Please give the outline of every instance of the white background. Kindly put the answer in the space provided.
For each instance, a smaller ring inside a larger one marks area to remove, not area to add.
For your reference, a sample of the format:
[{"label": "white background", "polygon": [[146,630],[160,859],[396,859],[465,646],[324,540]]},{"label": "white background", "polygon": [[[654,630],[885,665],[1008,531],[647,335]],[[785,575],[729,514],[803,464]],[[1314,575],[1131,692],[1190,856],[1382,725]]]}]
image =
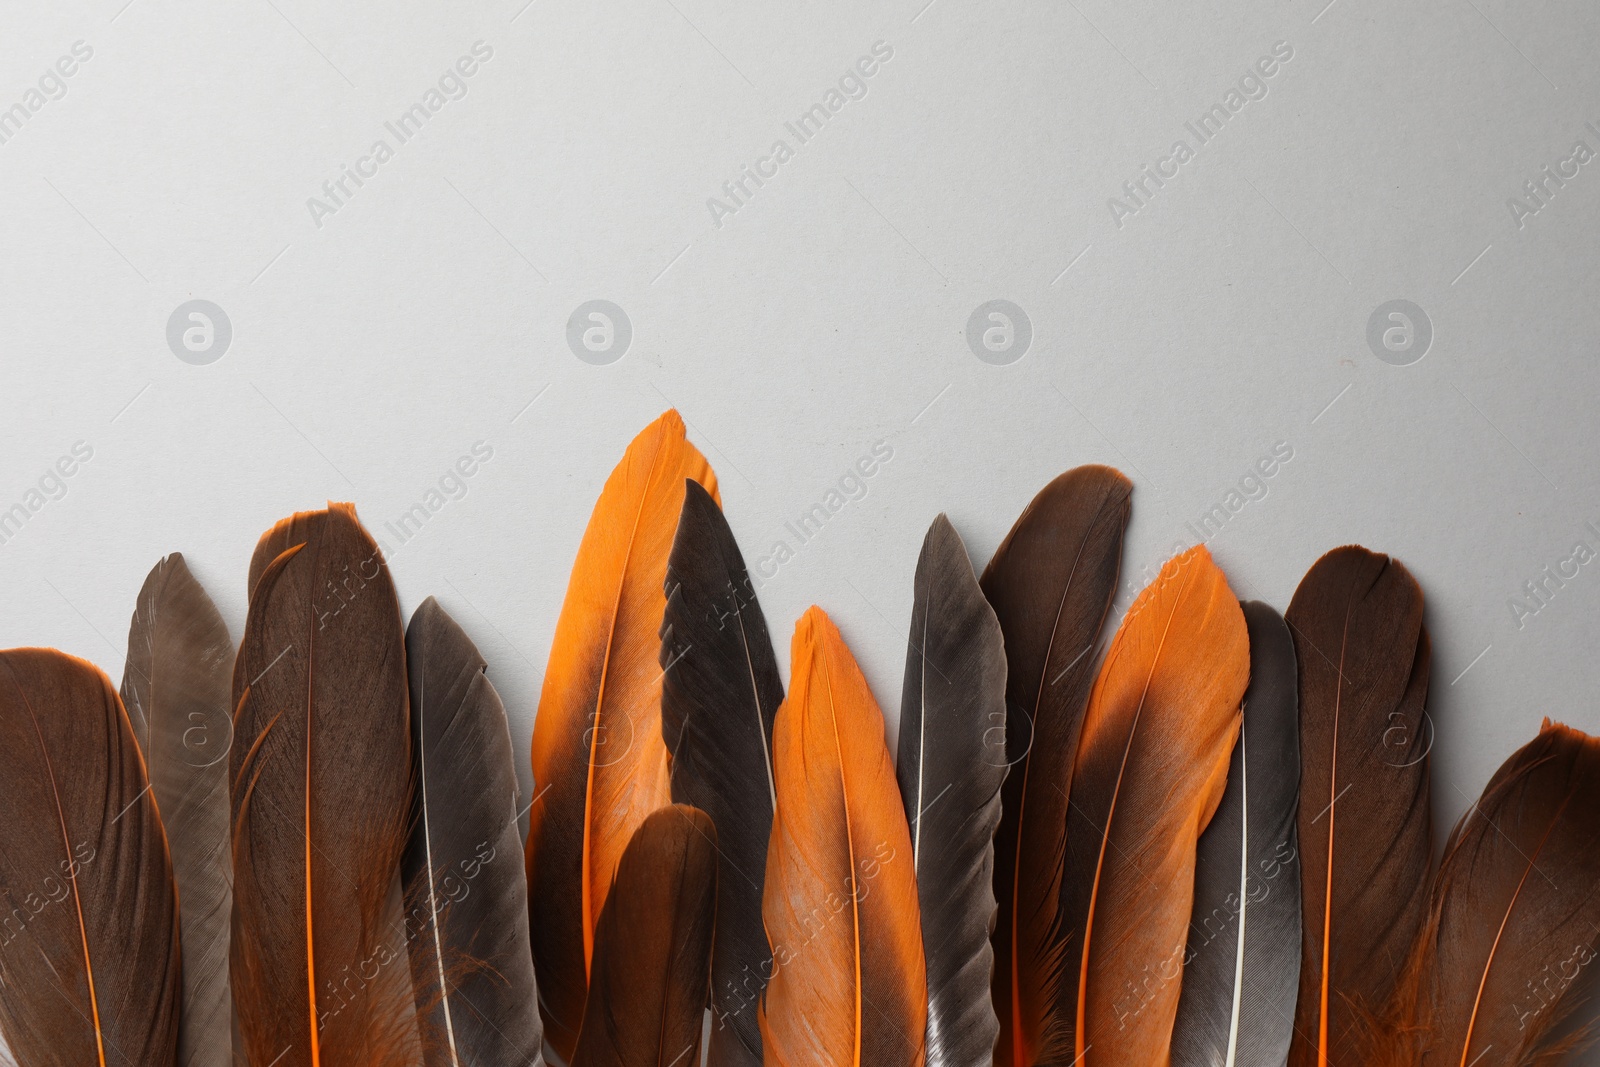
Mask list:
[{"label": "white background", "polygon": [[[1589,165],[1519,230],[1505,201],[1600,122],[1599,12],[1581,0],[1295,0],[1287,3],[999,2],[731,4],[723,0],[555,0],[389,4],[295,0],[101,0],[5,7],[0,42],[0,109],[17,102],[79,40],[94,54],[0,151],[0,510],[16,502],[80,439],[94,456],[0,551],[0,645],[49,644],[91,658],[120,678],[127,622],[144,573],[166,552],[183,551],[239,636],[252,545],[277,517],[347,498],[380,534],[480,440],[495,456],[391,561],[405,612],[434,593],[478,641],[510,710],[522,768],[544,663],[577,542],[604,478],[635,431],[674,404],[720,475],[727,514],[752,563],[880,437],[894,457],[759,593],[785,665],[792,621],[814,601],[840,621],[892,723],[896,717],[915,558],[929,520],[947,510],[981,567],[1031,494],[1062,469],[1089,461],[1117,464],[1138,483],[1124,569],[1135,585],[1280,440],[1294,456],[1210,543],[1238,593],[1285,607],[1301,573],[1326,549],[1355,540],[1403,559],[1424,585],[1434,640],[1435,815],[1445,827],[1546,715],[1596,730],[1598,563],[1587,566],[1520,628],[1507,601],[1600,519],[1594,421],[1599,163]],[[705,203],[880,40],[894,56],[797,156],[718,228]],[[1117,227],[1107,203],[1281,40],[1294,57],[1149,203]],[[337,176],[478,40],[494,56],[334,214],[315,225],[306,201]],[[981,364],[963,337],[968,314],[993,297],[1015,301],[1032,319],[1033,347],[1011,366]],[[1432,349],[1409,367],[1380,363],[1365,341],[1368,315],[1392,297],[1416,301],[1433,321]],[[566,317],[594,297],[625,307],[636,335],[620,363],[591,367],[567,349]],[[167,348],[166,319],[191,297],[222,305],[235,335],[218,363],[188,366]]]}]

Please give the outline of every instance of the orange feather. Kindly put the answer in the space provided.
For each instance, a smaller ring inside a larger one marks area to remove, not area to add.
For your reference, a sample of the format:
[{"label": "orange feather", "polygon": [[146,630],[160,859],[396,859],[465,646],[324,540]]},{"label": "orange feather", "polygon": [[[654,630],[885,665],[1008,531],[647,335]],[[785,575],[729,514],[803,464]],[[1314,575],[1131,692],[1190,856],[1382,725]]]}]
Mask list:
[{"label": "orange feather", "polygon": [[527,846],[532,940],[548,1040],[564,1058],[571,1058],[581,1024],[596,927],[621,856],[636,830],[650,813],[671,803],[668,755],[660,730],[661,667],[658,662],[667,565],[688,478],[698,482],[717,498],[716,478],[702,455],[686,441],[683,420],[669,410],[635,438],[607,481],[583,536],[553,640],[531,742],[535,788]]},{"label": "orange feather", "polygon": [[763,911],[775,968],[759,1018],[767,1067],[920,1067],[924,1061],[926,977],[912,848],[901,799],[885,740],[883,717],[855,661],[832,621],[814,606],[798,622],[792,644],[791,691],[777,713],[774,728],[774,766],[777,801],[768,856]]},{"label": "orange feather", "polygon": [[1200,544],[1167,562],[1155,582],[1140,594],[1118,630],[1090,697],[1073,774],[1068,828],[1067,921],[1077,967],[1069,967],[1068,982],[1074,984],[1076,1063],[1166,1067],[1193,897],[1196,842],[1220,802],[1240,724],[1240,703],[1249,676],[1248,636],[1240,605],[1204,546]]}]

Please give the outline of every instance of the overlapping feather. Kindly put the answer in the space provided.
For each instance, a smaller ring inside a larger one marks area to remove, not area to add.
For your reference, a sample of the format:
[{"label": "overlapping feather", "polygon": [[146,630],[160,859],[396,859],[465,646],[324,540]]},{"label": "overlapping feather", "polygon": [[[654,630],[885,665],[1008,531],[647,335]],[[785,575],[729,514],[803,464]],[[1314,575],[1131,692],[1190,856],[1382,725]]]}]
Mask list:
[{"label": "overlapping feather", "polygon": [[661,729],[661,669],[658,662],[667,562],[683,501],[685,478],[700,482],[715,500],[717,480],[702,455],[687,442],[681,416],[669,410],[636,437],[606,482],[580,544],[553,641],[532,736],[532,766],[535,785],[526,849],[532,939],[547,1040],[563,1058],[572,1055],[583,1014],[595,929],[621,855],[641,822],[653,811],[670,803],[669,760]]},{"label": "overlapping feather", "polygon": [[1197,844],[1195,891],[1171,1052],[1174,1067],[1283,1067],[1291,1038],[1301,947],[1299,866],[1296,825],[1300,773],[1295,648],[1281,615],[1263,603],[1248,600],[1242,606],[1249,637],[1250,678],[1243,702],[1242,727],[1229,764],[1227,784],[1219,808]]},{"label": "overlapping feather", "polygon": [[299,513],[263,535],[251,562],[251,603],[234,673],[235,741],[230,756],[234,893],[231,975],[243,1054],[250,1063],[286,1067],[385,1067],[416,1062],[417,1036],[400,906],[398,866],[411,810],[411,757],[404,642],[395,592],[382,556],[348,505],[330,503],[326,511]]},{"label": "overlapping feather", "polygon": [[777,803],[768,855],[763,912],[775,968],[759,1015],[767,1067],[847,1065],[854,1067],[922,1067],[928,995],[916,885],[909,835],[877,705],[835,625],[814,606],[798,622],[792,644],[790,690],[776,717],[774,736]]},{"label": "overlapping feather", "polygon": [[961,539],[944,515],[939,515],[927,533],[916,569],[909,649],[905,669],[896,769],[911,839],[911,857],[916,876],[928,990],[926,1039],[928,1067],[981,1067],[991,1063],[1000,1028],[990,996],[993,967],[992,935],[996,910],[993,886],[994,836],[1000,817],[1000,791],[1005,778],[1005,654],[999,625],[979,586]]},{"label": "overlapping feather", "polygon": [[1107,654],[1088,705],[1073,772],[1067,834],[1070,853],[1062,896],[1075,965],[1068,978],[1075,1008],[1075,1055],[1082,1066],[1166,1065],[1178,999],[1194,886],[1196,843],[1219,804],[1240,725],[1239,708],[1249,674],[1248,634],[1240,606],[1203,544],[1172,558],[1131,606]]},{"label": "overlapping feather", "polygon": [[1067,948],[1061,915],[1062,878],[1066,852],[1067,798],[1083,715],[1094,678],[1095,648],[1116,590],[1132,485],[1118,471],[1089,465],[1059,475],[1030,502],[986,568],[981,583],[1003,631],[1008,673],[1006,730],[1008,773],[1003,789],[1001,821],[996,835],[993,999],[1001,1029],[994,1067],[1024,1067],[1072,1060],[1072,1004],[1064,999]]},{"label": "overlapping feather", "polygon": [[541,1067],[543,1042],[529,934],[526,884],[520,858],[516,779],[505,710],[485,672],[486,664],[471,641],[432,596],[415,611],[406,634],[406,658],[410,682],[412,747],[416,788],[412,831],[402,862],[407,908],[407,946],[426,1063],[432,1067],[501,1064]]},{"label": "overlapping feather", "polygon": [[718,842],[717,925],[712,971],[712,1025],[707,1067],[757,1067],[763,1059],[756,1009],[770,973],[771,953],[761,919],[762,892],[775,798],[771,756],[772,722],[784,694],[767,627],[737,544],[716,500],[702,485],[689,480],[667,570],[667,603],[661,631],[662,732],[672,758],[673,799],[702,809],[716,825]]},{"label": "overlapping feather", "polygon": [[232,1061],[232,1008],[228,967],[232,890],[227,754],[232,740],[230,687],[235,652],[224,621],[179,553],[163,558],[145,579],[131,623],[121,695],[148,768],[150,785],[166,830],[179,897],[183,972],[183,998],[178,1049],[179,1067],[215,1067]]},{"label": "overlapping feather", "polygon": [[93,665],[49,649],[13,649],[0,654],[0,894],[5,910],[0,925],[0,1031],[20,1067],[167,1067],[176,1063],[182,994],[177,902],[165,837],[130,723],[108,679]]},{"label": "overlapping feather", "polygon": [[598,924],[587,1004],[572,1067],[693,1067],[699,1065],[717,900],[717,833],[708,815],[687,805],[671,805],[649,815],[634,834],[618,866],[617,877]]}]

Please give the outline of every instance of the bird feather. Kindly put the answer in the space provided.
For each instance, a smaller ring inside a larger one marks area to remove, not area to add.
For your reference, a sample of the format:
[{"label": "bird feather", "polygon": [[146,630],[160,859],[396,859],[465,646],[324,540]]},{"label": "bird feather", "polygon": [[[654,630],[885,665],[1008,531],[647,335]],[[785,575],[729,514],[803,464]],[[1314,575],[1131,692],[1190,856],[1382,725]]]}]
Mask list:
[{"label": "bird feather", "polygon": [[1322,556],[1300,582],[1285,617],[1296,646],[1300,715],[1302,791],[1298,817],[1302,870],[1302,957],[1290,1067],[1364,1067],[1370,1054],[1371,1021],[1387,1012],[1397,981],[1426,909],[1426,881],[1431,859],[1428,753],[1434,738],[1425,711],[1430,655],[1420,587],[1399,562],[1357,546],[1344,546]]},{"label": "bird feather", "polygon": [[1084,465],[1058,476],[1029,503],[986,568],[981,583],[1003,630],[1008,671],[1006,732],[1008,772],[1002,795],[1002,815],[995,842],[996,929],[992,939],[995,963],[992,991],[1001,1031],[994,1067],[1025,1067],[1072,1060],[1072,1002],[1065,1000],[1066,952],[1060,902],[1066,848],[1067,802],[1082,719],[1094,678],[1096,647],[1117,586],[1132,485],[1122,474],[1108,467]]},{"label": "bird feather", "polygon": [[217,1067],[232,1060],[233,1025],[228,966],[232,888],[227,754],[232,740],[230,688],[235,650],[221,615],[180,554],[175,553],[159,562],[144,581],[131,622],[121,696],[141,745],[151,785],[168,837],[179,899],[183,973],[183,998],[178,1053],[179,1067]]},{"label": "bird feather", "polygon": [[762,910],[775,966],[759,1016],[767,1067],[922,1067],[928,997],[916,885],[907,826],[884,735],[883,717],[836,626],[814,606],[799,619],[791,646],[791,688],[775,719],[774,740],[777,797]]},{"label": "bird feather", "polygon": [[1229,765],[1227,783],[1220,805],[1197,845],[1195,891],[1172,1047],[1174,1067],[1283,1067],[1290,1041],[1301,950],[1299,873],[1296,822],[1300,778],[1296,668],[1293,642],[1281,616],[1267,604],[1249,600],[1242,605],[1249,636],[1250,680],[1244,696],[1241,731]]},{"label": "bird feather", "polygon": [[1167,1064],[1195,883],[1196,844],[1221,799],[1240,721],[1239,708],[1249,673],[1248,634],[1240,606],[1204,545],[1197,545],[1165,563],[1155,581],[1136,598],[1118,630],[1096,680],[1085,717],[1072,779],[1064,905],[1074,952],[1068,980],[1073,982],[1075,1054],[1081,1066],[1137,1064],[1161,1067]]},{"label": "bird feather", "polygon": [[394,588],[381,553],[348,505],[330,503],[325,511],[298,513],[263,535],[251,564],[252,596],[234,674],[235,742],[230,754],[234,895],[231,977],[243,1051],[249,1063],[285,1067],[385,1067],[416,1062],[415,1022],[398,897],[398,862],[405,843],[412,791],[409,719],[403,633]]},{"label": "bird feather", "polygon": [[570,1059],[582,1019],[596,926],[621,855],[647,814],[670,803],[669,760],[661,729],[660,631],[666,604],[664,588],[667,563],[684,498],[684,479],[699,481],[715,499],[717,481],[705,459],[686,439],[683,421],[676,411],[667,411],[636,437],[606,482],[581,541],[552,643],[533,731],[531,754],[535,787],[526,848],[532,939],[547,1040],[562,1057]]},{"label": "bird feather", "polygon": [[1000,1029],[990,993],[994,960],[990,938],[995,925],[994,842],[1005,775],[1006,664],[1001,629],[980,588],[961,538],[943,514],[929,528],[916,568],[909,649],[905,668],[896,770],[910,832],[928,981],[927,1067],[986,1067],[991,1064]]},{"label": "bird feather", "polygon": [[172,1067],[177,1055],[182,986],[177,901],[165,836],[131,725],[109,680],[92,664],[48,649],[15,649],[0,653],[0,866],[0,1031],[21,1067]]},{"label": "bird feather", "polygon": [[682,511],[667,568],[667,604],[662,626],[662,731],[672,759],[672,798],[705,811],[715,825],[718,843],[717,926],[711,977],[712,1024],[707,1067],[759,1067],[763,1058],[756,1008],[770,972],[771,955],[761,919],[762,893],[775,799],[771,758],[772,722],[784,693],[768,629],[742,557],[721,509],[703,485],[688,479]]}]

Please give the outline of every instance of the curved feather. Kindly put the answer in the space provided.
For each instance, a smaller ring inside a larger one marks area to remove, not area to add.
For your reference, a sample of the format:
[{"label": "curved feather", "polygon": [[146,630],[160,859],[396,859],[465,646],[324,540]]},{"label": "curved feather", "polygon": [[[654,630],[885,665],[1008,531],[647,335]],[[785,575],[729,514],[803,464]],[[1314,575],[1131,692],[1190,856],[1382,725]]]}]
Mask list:
[{"label": "curved feather", "polygon": [[1432,891],[1429,912],[1399,996],[1399,1010],[1383,1031],[1396,1039],[1379,1062],[1385,1065],[1425,1063],[1453,1067],[1477,1062],[1521,1066],[1569,1061],[1572,1053],[1593,1043],[1600,1020],[1593,966],[1600,938],[1600,740],[1546,719],[1538,736],[1506,760],[1453,831]]},{"label": "curved feather", "polygon": [[703,810],[717,827],[719,870],[717,881],[717,926],[711,978],[713,1020],[707,1067],[758,1067],[763,1057],[756,1008],[770,972],[771,955],[761,917],[762,892],[775,798],[771,762],[772,722],[784,694],[769,633],[741,554],[720,508],[703,486],[691,480],[685,483],[685,499],[667,570],[667,603],[662,628],[662,730],[672,761],[673,799]]},{"label": "curved feather", "polygon": [[401,865],[407,904],[407,945],[427,1064],[442,1067],[483,1064],[542,1065],[542,1037],[529,935],[526,883],[521,865],[515,770],[504,706],[485,674],[486,665],[472,641],[431,596],[413,614],[405,638],[411,698],[411,732],[416,786],[412,832]]},{"label": "curved feather", "polygon": [[942,513],[927,532],[916,570],[908,657],[905,670],[896,770],[909,828],[921,918],[928,987],[927,1067],[985,1067],[992,1062],[999,1028],[990,993],[994,957],[990,941],[996,910],[993,885],[994,835],[1000,816],[1000,792],[1005,776],[1005,656],[999,623],[979,587],[963,542]]},{"label": "curved feather", "polygon": [[685,439],[684,423],[675,411],[666,412],[636,437],[607,481],[584,532],[553,640],[532,737],[533,796],[526,852],[532,939],[547,1039],[560,1055],[570,1058],[582,1018],[595,928],[623,850],[646,815],[670,802],[668,754],[660,730],[661,671],[658,661],[667,562],[683,501],[685,478],[700,482],[715,499],[716,479],[705,459]]},{"label": "curved feather", "polygon": [[995,893],[998,909],[993,943],[995,963],[992,990],[1002,1034],[994,1058],[995,1067],[1023,1067],[1072,1060],[1072,1003],[1064,1000],[1066,953],[1059,903],[1066,850],[1067,798],[1082,719],[1094,678],[1095,650],[1116,589],[1133,485],[1119,472],[1103,466],[1083,466],[1059,475],[1030,502],[985,570],[981,584],[1003,630],[1008,671],[1006,735],[1009,770],[1003,790],[1002,815],[995,842]]},{"label": "curved feather", "polygon": [[156,805],[148,800],[146,772],[129,722],[109,680],[90,663],[45,648],[0,651],[0,869],[0,1028],[17,1063],[32,1067],[167,1067],[176,1063],[182,990],[177,905],[167,847]]},{"label": "curved feather", "polygon": [[1288,1054],[1301,952],[1301,898],[1296,823],[1299,788],[1299,744],[1295,652],[1289,632],[1279,613],[1261,602],[1246,601],[1242,607],[1249,636],[1250,680],[1244,696],[1241,732],[1229,764],[1227,784],[1218,809],[1197,845],[1195,893],[1171,1052],[1174,1067],[1282,1067]]},{"label": "curved feather", "polygon": [[595,953],[582,1029],[571,1067],[695,1067],[699,1065],[717,899],[717,833],[708,815],[689,806],[673,805],[648,815],[635,833],[618,866],[617,877],[596,930]]},{"label": "curved feather", "polygon": [[142,746],[151,786],[167,832],[179,898],[183,973],[183,998],[178,1053],[180,1067],[217,1067],[232,1059],[232,1011],[228,969],[232,887],[227,760],[232,728],[230,692],[234,650],[224,622],[209,596],[191,573],[180,553],[163,558],[145,579],[131,623],[121,696]]},{"label": "curved feather", "polygon": [[371,1067],[414,1062],[416,1035],[399,902],[398,867],[411,807],[411,753],[403,635],[394,589],[380,552],[347,504],[330,503],[326,511],[298,513],[263,535],[252,561],[253,591],[234,674],[235,742],[230,753],[234,894],[231,978],[243,1052],[250,1063],[286,1067]]},{"label": "curved feather", "polygon": [[1434,739],[1424,711],[1430,659],[1421,588],[1399,562],[1357,546],[1344,546],[1322,556],[1302,580],[1285,615],[1296,645],[1301,718],[1302,796],[1298,818],[1302,868],[1302,961],[1290,1064],[1294,1067],[1359,1067],[1367,1062],[1368,1021],[1385,1012],[1426,908],[1425,886],[1431,859],[1428,753]]},{"label": "curved feather", "polygon": [[911,845],[893,769],[884,740],[882,716],[859,669],[834,624],[815,606],[799,619],[792,642],[790,692],[777,714],[774,733],[777,803],[768,858],[763,911],[775,968],[759,1015],[768,1067],[922,1067],[928,995]]},{"label": "curved feather", "polygon": [[1168,560],[1156,580],[1139,595],[1123,620],[1097,678],[1085,718],[1073,775],[1068,830],[1069,862],[1063,895],[1074,951],[1075,1053],[1081,1065],[1167,1064],[1195,883],[1196,843],[1220,801],[1240,725],[1240,705],[1249,673],[1248,635],[1240,606],[1203,544]]}]

